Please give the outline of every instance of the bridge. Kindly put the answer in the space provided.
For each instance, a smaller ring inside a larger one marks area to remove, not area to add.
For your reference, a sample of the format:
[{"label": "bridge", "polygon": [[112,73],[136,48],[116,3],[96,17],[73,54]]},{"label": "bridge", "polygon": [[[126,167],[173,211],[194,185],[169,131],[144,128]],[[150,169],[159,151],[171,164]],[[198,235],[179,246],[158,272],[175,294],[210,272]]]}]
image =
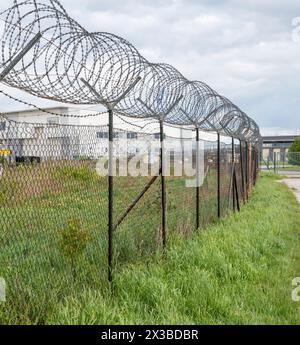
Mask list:
[{"label": "bridge", "polygon": [[300,135],[284,135],[280,136],[263,136],[262,138],[263,144],[262,149],[263,159],[272,161],[275,154],[279,155],[279,153],[283,160],[290,146],[295,140],[296,138],[300,138]]}]

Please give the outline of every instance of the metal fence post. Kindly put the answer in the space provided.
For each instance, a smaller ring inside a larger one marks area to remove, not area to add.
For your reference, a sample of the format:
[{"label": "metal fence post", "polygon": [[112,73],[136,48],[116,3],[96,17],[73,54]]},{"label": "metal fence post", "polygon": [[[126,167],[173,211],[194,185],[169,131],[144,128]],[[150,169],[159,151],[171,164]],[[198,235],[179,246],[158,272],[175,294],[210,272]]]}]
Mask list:
[{"label": "metal fence post", "polygon": [[220,135],[221,134],[217,133],[218,138],[217,139],[217,210],[218,218],[222,217],[221,216],[220,199],[221,195],[220,194],[220,183],[221,185],[220,178]]},{"label": "metal fence post", "polygon": [[256,151],[254,147],[253,148],[253,184],[255,187],[256,179]]},{"label": "metal fence post", "polygon": [[253,144],[249,143],[249,190],[250,194],[252,192],[253,174],[252,169],[253,171],[253,164],[252,149],[252,145]]},{"label": "metal fence post", "polygon": [[257,181],[258,176],[259,164],[259,152],[257,148],[256,151],[256,167],[255,176],[256,174],[255,180],[255,184]]},{"label": "metal fence post", "polygon": [[161,184],[161,197],[162,215],[162,219],[161,223],[162,227],[162,244],[164,249],[166,249],[167,240],[166,231],[166,198],[165,175],[165,169],[163,156],[164,154],[164,132],[163,125],[164,119],[174,108],[180,101],[184,96],[180,96],[171,106],[164,114],[158,114],[148,105],[141,99],[137,97],[137,100],[151,112],[154,117],[159,117],[160,131],[160,162]]},{"label": "metal fence post", "polygon": [[255,173],[254,171],[255,175],[255,183],[256,185],[257,177],[257,168],[258,164],[257,163],[257,159],[258,153],[256,149],[254,149],[255,153]]},{"label": "metal fence post", "polygon": [[160,119],[160,161],[161,181],[161,197],[162,217],[162,223],[161,221],[162,229],[162,241],[163,249],[167,248],[166,247],[166,196],[165,181],[165,177],[164,156],[164,134],[163,123],[163,119]]},{"label": "metal fence post", "polygon": [[249,155],[248,144],[249,143],[245,142],[245,153],[246,151],[245,160],[245,170],[246,186],[246,199],[248,200],[249,183],[249,178],[248,174],[249,170],[248,171],[249,161]]},{"label": "metal fence post", "polygon": [[191,123],[195,126],[196,134],[196,229],[199,229],[200,225],[200,189],[199,170],[199,126],[197,122],[192,118],[189,115],[185,110],[181,108],[180,110]]},{"label": "metal fence post", "polygon": [[200,128],[196,127],[196,169],[196,229],[199,229],[200,225],[200,204],[199,199],[200,195],[199,176],[199,129]]},{"label": "metal fence post", "polygon": [[[234,139],[232,136],[232,158],[231,156],[232,161],[232,165],[233,177],[234,177],[235,171],[234,172],[235,166],[235,146]],[[232,180],[232,201],[233,211],[235,211],[235,187],[234,178]]]},{"label": "metal fence post", "polygon": [[244,162],[243,155],[242,142],[243,141],[239,140],[240,158],[241,173],[241,177],[242,191],[243,200],[245,203],[245,190],[244,173]]},{"label": "metal fence post", "polygon": [[109,116],[109,161],[108,189],[108,279],[110,283],[112,280],[112,276],[113,254],[113,110],[109,108],[108,112]]},{"label": "metal fence post", "polygon": [[255,187],[256,181],[256,166],[257,162],[256,155],[256,150],[253,146],[253,153],[254,159],[253,157],[254,162],[253,175],[253,184]]},{"label": "metal fence post", "polygon": [[109,123],[108,125],[109,129],[108,138],[109,143],[108,152],[108,160],[109,158],[108,167],[108,278],[109,282],[112,282],[113,256],[113,233],[114,229],[113,210],[114,203],[113,202],[113,175],[114,171],[113,154],[114,156],[113,147],[113,141],[114,137],[113,132],[113,110],[118,103],[134,88],[139,81],[140,81],[141,77],[137,77],[135,81],[116,99],[110,102],[105,101],[102,97],[89,82],[83,78],[79,78],[83,83],[98,99],[101,104],[105,105],[108,111],[108,119]]}]

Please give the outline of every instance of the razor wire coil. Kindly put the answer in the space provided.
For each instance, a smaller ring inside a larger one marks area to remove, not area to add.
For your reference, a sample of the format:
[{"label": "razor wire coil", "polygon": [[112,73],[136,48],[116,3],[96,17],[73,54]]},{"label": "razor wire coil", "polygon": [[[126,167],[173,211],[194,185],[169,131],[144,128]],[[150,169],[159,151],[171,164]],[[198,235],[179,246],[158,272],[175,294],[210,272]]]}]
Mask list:
[{"label": "razor wire coil", "polygon": [[[12,6],[1,13],[1,17],[5,17],[4,34],[2,38],[0,67],[5,68],[19,52],[21,52],[37,33],[41,33],[42,37],[32,48],[30,56],[25,54],[22,58],[2,80],[5,84],[25,91],[36,96],[65,103],[80,104],[100,104],[108,105],[116,102],[116,112],[121,115],[136,118],[162,118],[167,124],[182,126],[192,125],[208,131],[214,131],[256,144],[260,143],[260,132],[256,123],[228,99],[220,95],[203,82],[187,80],[178,70],[167,64],[151,63],[140,54],[136,48],[123,38],[104,32],[90,33],[70,17],[58,0],[27,0],[23,1],[15,0]],[[97,92],[101,99],[83,85],[82,79],[86,80]]]}]

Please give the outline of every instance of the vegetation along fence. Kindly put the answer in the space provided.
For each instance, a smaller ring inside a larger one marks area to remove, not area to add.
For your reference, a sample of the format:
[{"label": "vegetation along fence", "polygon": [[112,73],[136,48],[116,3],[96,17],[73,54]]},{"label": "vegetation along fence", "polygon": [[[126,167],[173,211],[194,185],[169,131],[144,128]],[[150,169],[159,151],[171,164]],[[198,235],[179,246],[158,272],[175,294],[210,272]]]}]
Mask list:
[{"label": "vegetation along fence", "polygon": [[[237,212],[248,197],[257,178],[261,138],[257,124],[238,107],[202,82],[188,80],[171,65],[150,63],[126,40],[108,33],[90,33],[70,17],[57,0],[25,1],[13,1],[13,6],[0,14],[4,27],[2,44],[0,81],[10,90],[16,88],[29,94],[49,100],[80,105],[103,105],[105,112],[86,115],[94,124],[80,124],[83,119],[78,115],[66,114],[74,121],[73,125],[43,121],[49,111],[11,95],[8,91],[0,90],[1,94],[40,112],[40,117],[33,123],[13,119],[3,112],[0,117],[0,276],[6,280],[8,289],[6,311],[18,319],[21,310],[29,317],[41,321],[48,301],[58,299],[79,291],[84,287],[107,287],[107,277],[110,283],[116,268],[139,260],[148,261],[160,247],[165,254],[169,241],[177,236],[186,237],[194,230],[199,230],[233,210]],[[128,124],[127,129],[114,127],[114,120],[119,117]],[[107,122],[100,126],[96,116],[106,116]],[[140,120],[147,121],[148,126],[135,128]],[[62,114],[50,112],[51,117],[59,118]]]},{"label": "vegetation along fence", "polygon": [[279,172],[290,171],[295,171],[295,173],[300,171],[300,152],[293,152],[287,151],[289,152],[274,152],[270,161],[270,156],[266,159],[261,159],[260,165],[265,167],[269,170],[274,171],[276,174],[279,170]]}]

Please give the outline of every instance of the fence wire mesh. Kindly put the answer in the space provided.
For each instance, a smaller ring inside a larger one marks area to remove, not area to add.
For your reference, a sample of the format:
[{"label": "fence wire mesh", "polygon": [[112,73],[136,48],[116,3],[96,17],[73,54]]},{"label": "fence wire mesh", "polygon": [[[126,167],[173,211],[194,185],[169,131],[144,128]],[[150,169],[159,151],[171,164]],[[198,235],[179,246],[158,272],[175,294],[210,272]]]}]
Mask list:
[{"label": "fence wire mesh", "polygon": [[298,175],[300,170],[300,152],[293,152],[285,150],[275,149],[271,149],[266,156],[261,155],[260,160],[261,158],[260,164],[261,168],[273,171],[276,173],[279,172],[286,173],[292,175]]},{"label": "fence wire mesh", "polygon": [[[47,314],[47,300],[59,300],[89,286],[107,288],[107,257],[108,188],[107,177],[99,174],[99,160],[103,169],[107,169],[108,147],[108,127],[15,122],[2,116],[0,136],[1,163],[0,196],[0,244],[0,274],[8,283],[10,291],[5,309],[18,322],[27,322],[17,318],[24,314],[30,321],[34,316],[40,323]],[[136,262],[150,260],[162,247],[162,189],[160,171],[154,176],[148,173],[159,166],[153,156],[152,142],[157,143],[153,151],[159,151],[159,142],[157,134],[138,133],[130,131],[114,129],[114,158],[115,170],[113,195],[114,253],[113,264],[115,268]],[[194,135],[187,139],[165,136],[164,145],[172,148],[168,164],[169,172],[166,176],[166,230],[168,239],[189,237],[197,226],[197,190],[196,179],[184,170],[186,159],[182,153],[183,145],[190,145],[192,152],[189,164],[195,171],[199,159],[202,176],[199,186],[199,230],[218,219],[218,201],[221,207],[221,216],[226,216],[233,205],[233,165],[236,170],[237,193],[242,201],[242,181],[241,174],[246,172],[246,149],[235,141],[233,149],[230,139],[221,136],[220,167],[218,171],[217,141],[198,140],[198,151]],[[127,163],[128,170],[134,166],[137,177],[122,171],[122,161]],[[220,177],[220,200],[218,200],[218,173]],[[248,159],[255,167],[255,155]],[[178,161],[182,166],[182,173],[178,173]],[[252,178],[255,179],[256,171],[252,169]],[[234,165],[231,157],[234,150]]]},{"label": "fence wire mesh", "polygon": [[[111,269],[141,260],[149,260],[158,249],[165,249],[169,238],[189,236],[195,228],[199,230],[238,207],[242,194],[248,195],[257,177],[257,153],[261,140],[258,125],[236,105],[201,81],[190,81],[171,65],[149,62],[125,39],[106,32],[89,32],[69,16],[58,0],[50,1],[15,0],[0,16],[5,25],[1,44],[2,48],[0,82],[44,99],[76,105],[103,105],[108,113],[108,126],[77,125],[81,119],[103,114],[102,110],[96,114],[75,115],[56,113],[53,108],[45,109],[0,90],[1,95],[43,114],[41,123],[27,123],[17,122],[0,115],[0,276],[5,278],[10,291],[4,308],[9,320],[16,319],[16,323],[36,322],[42,323],[47,313],[47,301],[60,300],[87,287],[96,286],[107,288],[107,265],[109,269],[109,280],[112,281]],[[160,133],[138,133],[131,130],[117,129],[113,127],[114,115],[159,122]],[[167,125],[194,128],[192,135],[184,140],[165,135],[163,140],[163,127]],[[193,186],[193,176],[187,170],[177,175],[176,168],[180,162],[202,172]],[[196,145],[194,134],[200,130],[217,133],[215,141],[200,139]],[[173,144],[169,163],[170,173],[165,175],[166,152],[161,145]],[[78,121],[76,125],[63,125],[56,122],[58,116],[72,117]],[[184,143],[191,146],[191,155],[188,160],[180,154]],[[124,173],[123,163],[138,174]],[[43,123],[48,115],[56,117],[53,123]],[[230,137],[240,138],[242,150],[238,151],[238,142]],[[115,176],[105,177],[105,171],[115,171]],[[144,174],[147,169],[157,173]],[[57,32],[64,33],[63,41]],[[159,159],[155,157],[162,149]]]}]

